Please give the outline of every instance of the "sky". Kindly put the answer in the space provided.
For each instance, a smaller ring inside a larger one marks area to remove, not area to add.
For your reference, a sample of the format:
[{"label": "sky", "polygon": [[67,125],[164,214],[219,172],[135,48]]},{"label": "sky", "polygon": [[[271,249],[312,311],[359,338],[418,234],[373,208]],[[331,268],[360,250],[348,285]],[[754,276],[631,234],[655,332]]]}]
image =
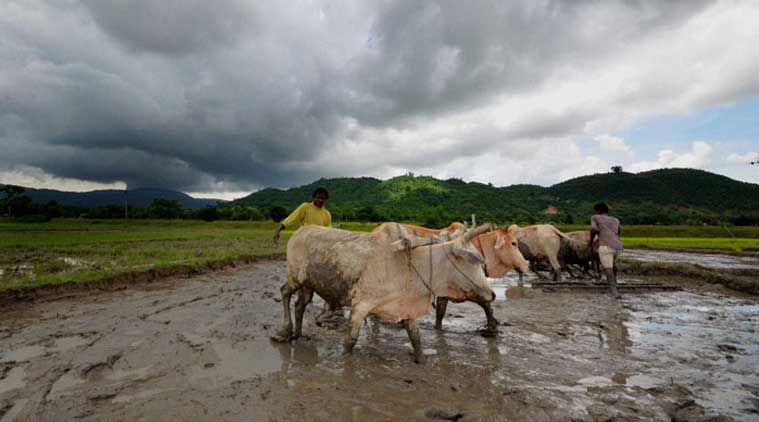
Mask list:
[{"label": "sky", "polygon": [[548,185],[582,175],[607,172],[613,164],[633,172],[672,167],[698,168],[759,184],[759,166],[749,166],[759,155],[759,1],[656,0],[439,2],[314,0],[289,2],[228,0],[3,0],[0,4],[0,183],[76,191],[149,187],[175,189],[201,197],[231,199],[268,186],[284,188],[312,182],[323,177],[373,176],[384,179],[410,172],[444,178],[453,177],[503,186],[520,183]]}]

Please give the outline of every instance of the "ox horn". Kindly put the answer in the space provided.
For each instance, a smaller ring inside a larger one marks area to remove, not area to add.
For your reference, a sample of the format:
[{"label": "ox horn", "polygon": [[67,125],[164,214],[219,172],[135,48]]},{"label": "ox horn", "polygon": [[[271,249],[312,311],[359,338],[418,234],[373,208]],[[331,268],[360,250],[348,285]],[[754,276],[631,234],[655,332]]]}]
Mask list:
[{"label": "ox horn", "polygon": [[475,237],[493,230],[493,226],[490,224],[485,224],[480,226],[479,226],[470,230],[464,235],[465,237],[465,241],[468,242]]}]

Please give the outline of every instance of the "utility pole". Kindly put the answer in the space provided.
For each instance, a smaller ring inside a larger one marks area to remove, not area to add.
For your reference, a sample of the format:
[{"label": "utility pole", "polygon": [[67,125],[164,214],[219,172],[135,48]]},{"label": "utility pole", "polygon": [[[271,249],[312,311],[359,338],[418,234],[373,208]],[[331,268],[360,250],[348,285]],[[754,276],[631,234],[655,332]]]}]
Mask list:
[{"label": "utility pole", "polygon": [[124,194],[124,215],[125,223],[128,219],[128,187],[125,187]]}]

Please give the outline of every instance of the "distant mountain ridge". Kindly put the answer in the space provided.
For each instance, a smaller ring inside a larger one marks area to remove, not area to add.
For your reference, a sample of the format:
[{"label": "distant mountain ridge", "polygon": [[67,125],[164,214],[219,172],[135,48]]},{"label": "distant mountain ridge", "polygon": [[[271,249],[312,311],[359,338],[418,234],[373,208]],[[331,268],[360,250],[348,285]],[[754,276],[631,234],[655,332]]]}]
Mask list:
[{"label": "distant mountain ridge", "polygon": [[[87,192],[70,192],[46,189],[25,188],[24,195],[28,196],[36,203],[47,203],[51,200],[63,205],[85,208],[112,205],[124,205],[124,190],[99,190]],[[226,202],[221,200],[195,198],[181,192],[171,190],[150,188],[141,188],[128,191],[128,202],[131,207],[147,207],[155,198],[177,200],[183,208],[192,209],[197,209],[215,205],[219,202]]]},{"label": "distant mountain ridge", "polygon": [[599,201],[607,201],[615,214],[628,224],[676,224],[724,221],[747,215],[759,215],[759,185],[737,181],[721,175],[695,169],[661,169],[639,173],[607,173],[579,177],[547,187],[532,185],[516,185],[500,187],[457,179],[440,180],[427,176],[404,175],[385,180],[368,177],[321,179],[309,184],[284,190],[268,188],[236,200],[231,204],[247,205],[265,209],[278,205],[290,210],[299,204],[309,200],[312,191],[319,185],[329,189],[331,197],[327,205],[334,217],[350,220],[382,219],[425,221],[436,213],[441,221],[448,218],[463,219],[473,213],[492,221],[534,221],[585,222],[592,211],[592,205]]}]

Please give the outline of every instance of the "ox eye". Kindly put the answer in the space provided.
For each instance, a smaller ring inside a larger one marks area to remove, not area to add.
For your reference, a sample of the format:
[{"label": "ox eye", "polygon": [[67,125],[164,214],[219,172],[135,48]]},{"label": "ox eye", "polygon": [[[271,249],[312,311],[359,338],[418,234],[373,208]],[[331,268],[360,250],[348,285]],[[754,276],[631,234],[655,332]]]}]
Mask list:
[{"label": "ox eye", "polygon": [[512,242],[512,245],[515,246],[518,244],[516,242]]}]

